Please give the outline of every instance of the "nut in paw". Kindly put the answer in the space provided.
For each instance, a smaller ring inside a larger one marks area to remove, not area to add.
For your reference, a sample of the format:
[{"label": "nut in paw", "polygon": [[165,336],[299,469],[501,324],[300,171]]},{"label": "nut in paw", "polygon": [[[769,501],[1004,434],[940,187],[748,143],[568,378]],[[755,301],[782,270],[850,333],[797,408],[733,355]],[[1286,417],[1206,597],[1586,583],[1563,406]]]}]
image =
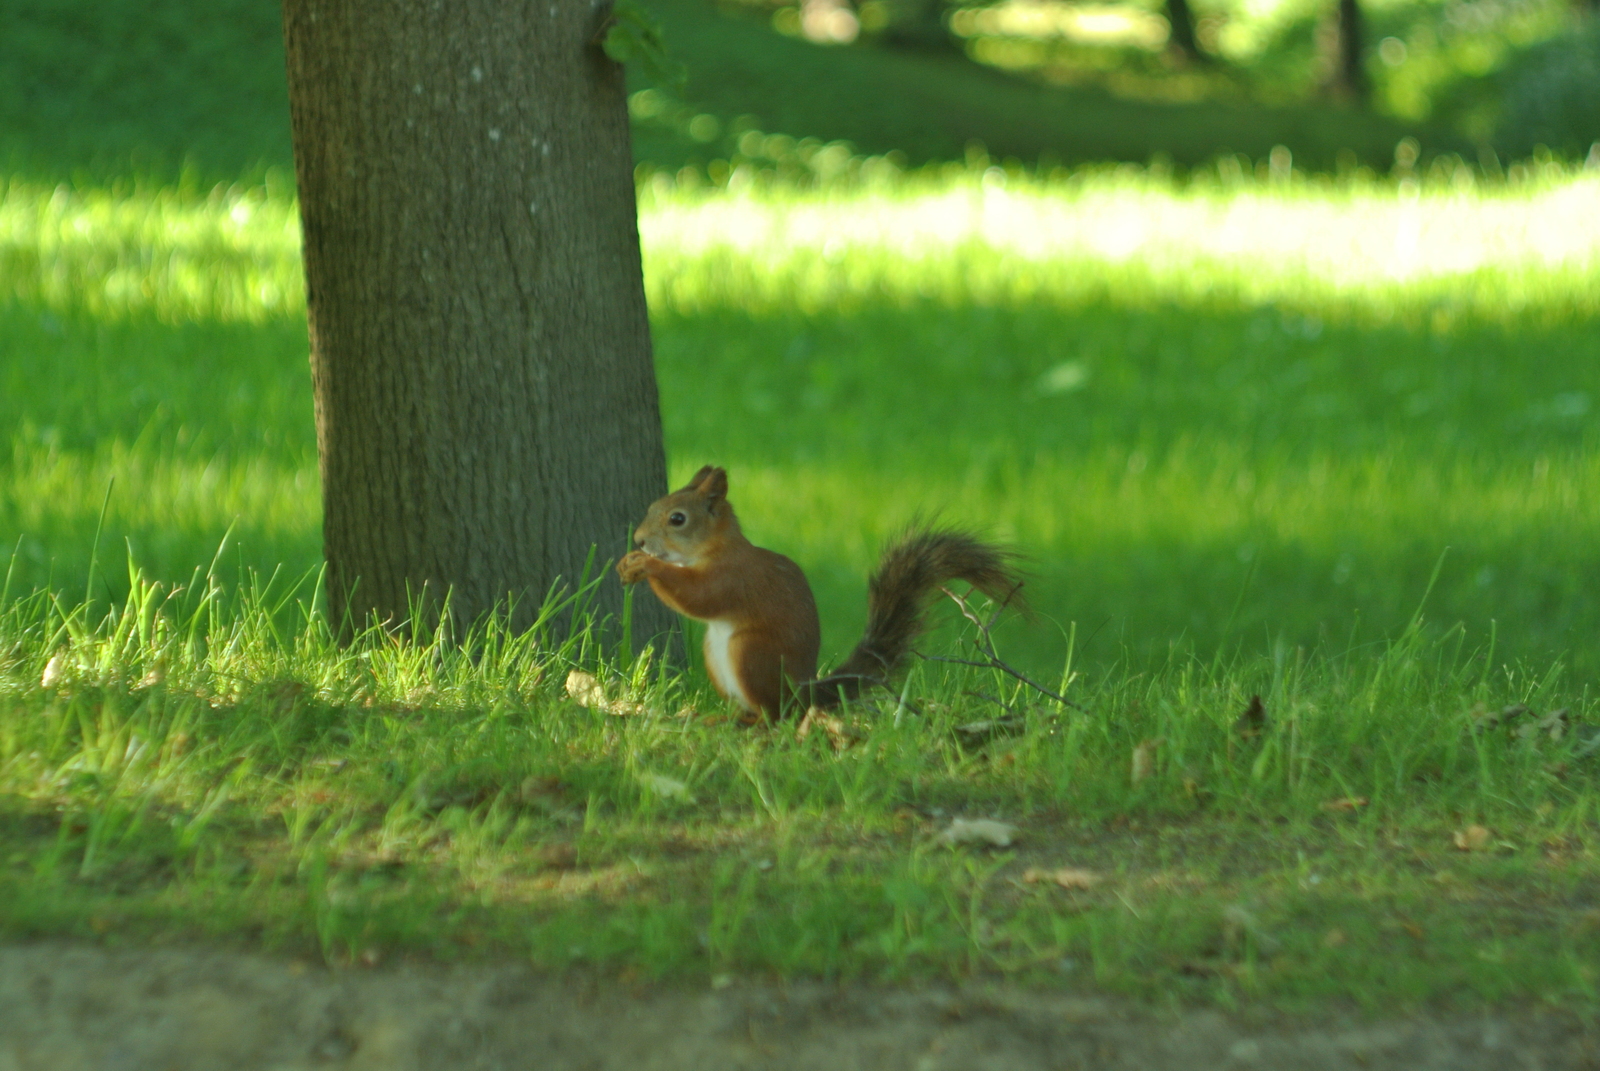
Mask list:
[{"label": "nut in paw", "polygon": [[644,552],[635,550],[624,556],[617,564],[617,571],[623,583],[632,584],[647,579],[647,569],[650,556]]}]

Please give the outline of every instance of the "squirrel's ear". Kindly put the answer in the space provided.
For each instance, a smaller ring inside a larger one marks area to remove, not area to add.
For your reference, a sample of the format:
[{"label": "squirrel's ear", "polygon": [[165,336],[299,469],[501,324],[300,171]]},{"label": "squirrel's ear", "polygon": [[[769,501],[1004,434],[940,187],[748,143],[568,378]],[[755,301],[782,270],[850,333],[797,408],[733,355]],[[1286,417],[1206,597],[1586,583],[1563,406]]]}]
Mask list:
[{"label": "squirrel's ear", "polygon": [[709,468],[709,473],[699,485],[697,489],[705,496],[708,509],[713,509],[722,501],[726,499],[728,487],[727,475],[723,467]]},{"label": "squirrel's ear", "polygon": [[700,485],[713,471],[713,466],[706,465],[699,470],[681,490],[684,491],[689,491],[697,489]]}]

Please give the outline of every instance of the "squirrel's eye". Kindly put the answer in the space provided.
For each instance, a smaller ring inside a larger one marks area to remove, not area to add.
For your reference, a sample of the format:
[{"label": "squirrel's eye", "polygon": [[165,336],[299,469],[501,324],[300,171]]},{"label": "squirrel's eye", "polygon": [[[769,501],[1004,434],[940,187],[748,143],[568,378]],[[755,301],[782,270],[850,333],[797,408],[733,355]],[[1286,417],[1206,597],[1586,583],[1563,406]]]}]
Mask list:
[{"label": "squirrel's eye", "polygon": [[686,522],[687,518],[683,512],[679,511],[674,511],[669,517],[669,523],[675,527],[683,526]]}]

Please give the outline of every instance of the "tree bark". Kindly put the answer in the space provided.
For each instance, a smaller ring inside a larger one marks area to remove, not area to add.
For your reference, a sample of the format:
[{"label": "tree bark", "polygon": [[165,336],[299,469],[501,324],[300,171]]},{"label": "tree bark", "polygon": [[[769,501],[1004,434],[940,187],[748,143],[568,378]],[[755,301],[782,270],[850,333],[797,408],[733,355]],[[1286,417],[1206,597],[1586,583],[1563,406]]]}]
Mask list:
[{"label": "tree bark", "polygon": [[1185,59],[1193,61],[1202,61],[1206,58],[1199,48],[1197,38],[1193,12],[1188,0],[1166,0],[1166,8],[1170,31],[1169,42],[1172,48]]},{"label": "tree bark", "polygon": [[1336,96],[1359,103],[1365,103],[1369,96],[1369,86],[1364,62],[1365,52],[1363,19],[1359,0],[1337,0],[1336,17],[1336,49],[1333,72],[1333,87]]},{"label": "tree bark", "polygon": [[891,0],[889,22],[881,37],[881,41],[890,47],[907,50],[940,53],[961,53],[961,46],[946,23],[947,0]]},{"label": "tree bark", "polygon": [[[575,585],[595,544],[598,567],[628,548],[631,528],[665,487],[664,455],[643,288],[623,74],[594,44],[604,12],[586,0],[511,4],[505,0],[283,0],[294,151],[301,208],[330,610],[358,626],[373,618],[400,625],[417,604],[434,616],[446,591],[453,620],[471,622],[512,596],[515,626],[525,626],[552,584]],[[635,635],[666,630],[670,615],[650,599],[635,609]],[[607,609],[620,607],[620,588],[611,583]]]}]

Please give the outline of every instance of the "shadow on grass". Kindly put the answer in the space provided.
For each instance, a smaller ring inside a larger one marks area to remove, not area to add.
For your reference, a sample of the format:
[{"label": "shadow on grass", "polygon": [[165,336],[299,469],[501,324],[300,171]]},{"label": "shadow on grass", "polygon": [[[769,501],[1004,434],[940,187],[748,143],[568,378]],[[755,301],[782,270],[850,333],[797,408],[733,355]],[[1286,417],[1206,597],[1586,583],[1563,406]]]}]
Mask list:
[{"label": "shadow on grass", "polygon": [[144,316],[105,320],[13,303],[0,307],[0,331],[9,357],[0,373],[0,420],[10,433],[0,470],[0,543],[12,561],[12,591],[47,585],[82,596],[103,503],[108,509],[99,535],[96,598],[120,600],[127,592],[126,553],[153,576],[180,583],[215,559],[227,535],[218,573],[229,577],[249,568],[268,576],[279,564],[296,577],[315,567],[320,556],[320,515],[304,320],[285,319],[258,325],[214,323],[163,324]]},{"label": "shadow on grass", "polygon": [[[1587,641],[1600,627],[1591,579],[1600,572],[1595,416],[1600,412],[1600,345],[1587,313],[1544,309],[1492,323],[1463,318],[1372,325],[1341,314],[1099,297],[1061,305],[876,305],[812,315],[656,311],[654,327],[666,430],[676,474],[713,461],[731,467],[735,502],[753,538],[799,559],[819,592],[828,650],[848,649],[864,617],[864,579],[886,537],[917,514],[978,526],[1018,544],[1032,559],[1031,599],[1051,624],[1009,628],[1006,649],[1039,673],[1059,672],[1072,625],[1093,662],[1161,663],[1173,646],[1198,653],[1363,642],[1399,634],[1427,595],[1425,616],[1440,627],[1465,624],[1467,651],[1493,646],[1494,658],[1567,659],[1581,677],[1600,669]],[[220,576],[313,570],[319,560],[319,507],[303,321],[288,316],[258,325],[97,319],[13,303],[0,310],[7,347],[0,416],[13,430],[0,503],[0,546],[19,547],[12,584],[82,591],[106,484],[116,478],[100,546],[99,597],[121,597],[125,546],[147,573],[177,582],[208,563],[231,530]]]},{"label": "shadow on grass", "polygon": [[[1522,320],[1366,324],[1290,310],[1096,299],[1069,307],[867,307],[852,313],[760,317],[733,311],[655,317],[664,414],[676,471],[713,461],[731,466],[735,501],[753,537],[797,556],[819,589],[829,648],[846,649],[864,613],[863,578],[881,541],[919,512],[979,525],[1016,542],[1034,558],[1033,602],[1049,617],[1098,636],[1094,656],[1162,660],[1170,643],[1208,656],[1221,648],[1362,642],[1398,634],[1427,596],[1425,616],[1440,625],[1466,624],[1469,650],[1494,644],[1497,658],[1570,656],[1584,677],[1600,668],[1586,639],[1600,623],[1592,580],[1600,570],[1600,512],[1593,506],[1600,403],[1600,348],[1588,314],[1542,309]],[[1022,629],[1009,638],[1036,661],[1061,642]]]}]

